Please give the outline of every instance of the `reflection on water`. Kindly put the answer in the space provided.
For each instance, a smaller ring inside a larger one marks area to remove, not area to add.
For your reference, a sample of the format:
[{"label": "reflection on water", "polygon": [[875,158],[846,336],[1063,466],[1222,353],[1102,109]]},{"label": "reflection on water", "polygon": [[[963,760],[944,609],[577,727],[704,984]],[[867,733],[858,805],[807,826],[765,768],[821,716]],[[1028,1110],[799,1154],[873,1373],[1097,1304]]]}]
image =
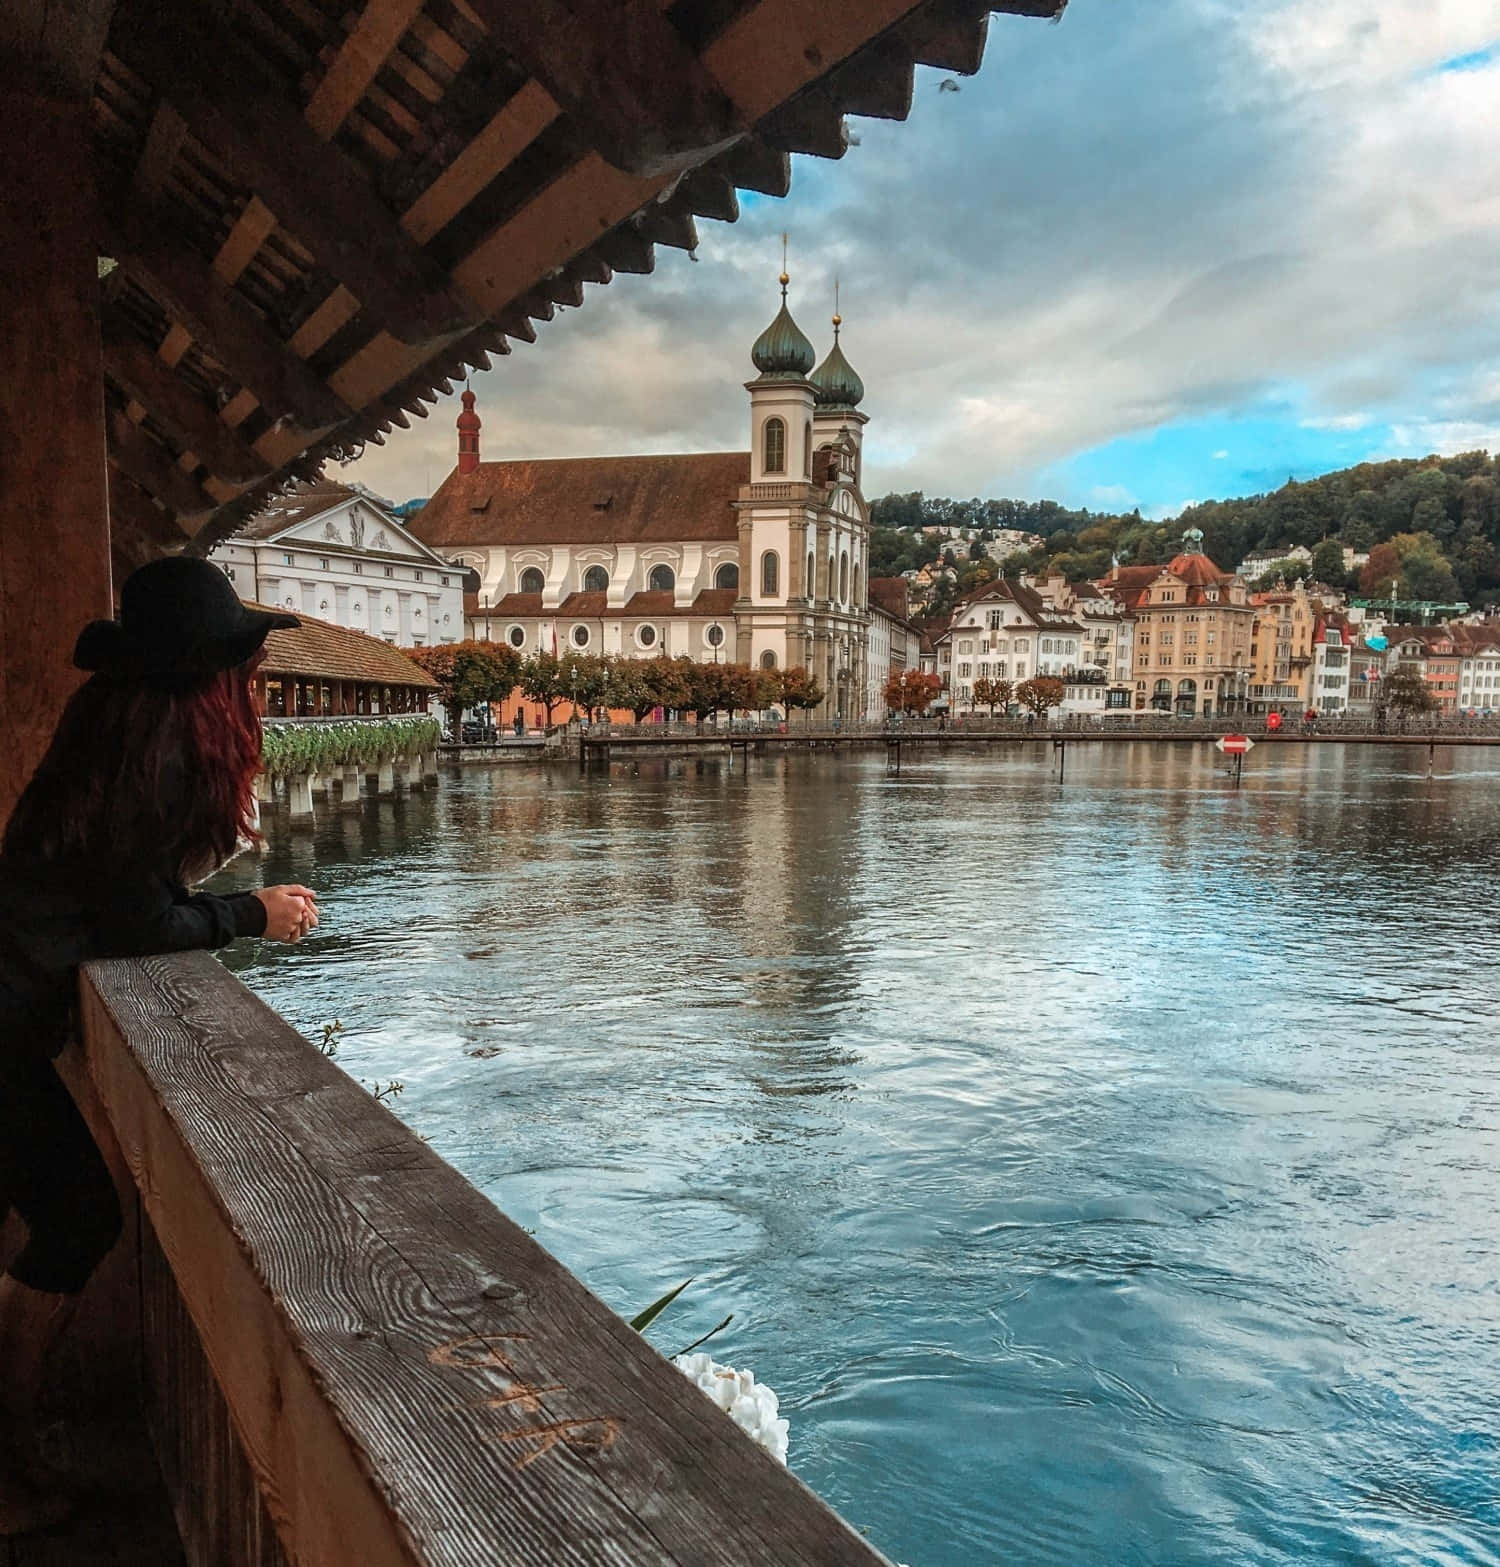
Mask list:
[{"label": "reflection on water", "polygon": [[317,886],[325,922],[299,949],[249,948],[230,963],[305,1032],[342,1018],[341,1064],[365,1080],[402,1078],[406,1120],[619,1310],[632,1311],[691,1273],[698,1281],[652,1335],[669,1352],[734,1311],[718,1356],[753,1368],[783,1395],[794,1470],[893,1557],[924,1567],[967,1564],[1500,1563],[1500,925],[1500,754],[1416,749],[1257,750],[1236,793],[1206,748],[1141,746],[1072,754],[1059,787],[1043,748],[906,764],[898,780],[876,758],[649,764],[588,776],[519,768],[446,775],[440,792],[328,814],[313,834],[277,826],[264,877]]}]

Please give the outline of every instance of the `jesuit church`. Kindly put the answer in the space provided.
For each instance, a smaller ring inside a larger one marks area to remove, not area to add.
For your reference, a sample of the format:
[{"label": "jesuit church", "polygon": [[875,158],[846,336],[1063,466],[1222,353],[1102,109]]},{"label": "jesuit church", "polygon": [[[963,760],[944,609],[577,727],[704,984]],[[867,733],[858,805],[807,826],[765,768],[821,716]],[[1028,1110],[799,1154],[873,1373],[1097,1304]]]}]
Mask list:
[{"label": "jesuit church", "polygon": [[771,668],[804,665],[828,691],[821,716],[862,717],[873,705],[883,673],[870,666],[866,505],[860,488],[864,386],[839,347],[840,317],[833,316],[834,344],[822,364],[787,308],[787,275],[781,274],[782,307],[750,352],[758,376],[747,384],[750,451],[484,462],[474,395],[466,389],[458,422],[458,465],[408,527],[430,549],[477,572],[481,586],[468,605],[468,632],[478,639],[504,640],[519,651],[687,656]]}]

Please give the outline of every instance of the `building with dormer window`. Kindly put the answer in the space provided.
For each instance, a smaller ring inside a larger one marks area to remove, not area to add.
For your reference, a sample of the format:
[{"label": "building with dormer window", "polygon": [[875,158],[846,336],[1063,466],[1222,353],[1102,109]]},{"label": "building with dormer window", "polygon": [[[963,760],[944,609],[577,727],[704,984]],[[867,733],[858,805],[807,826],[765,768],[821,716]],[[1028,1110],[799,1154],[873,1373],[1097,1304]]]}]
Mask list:
[{"label": "building with dormer window", "polygon": [[385,502],[361,487],[321,481],[296,487],[250,521],[238,534],[210,552],[209,558],[226,572],[240,598],[370,634],[404,648],[459,642],[464,634],[463,570],[427,546],[392,515]]},{"label": "building with dormer window", "polygon": [[503,461],[483,460],[474,394],[463,393],[457,466],[409,525],[425,544],[478,573],[479,587],[467,609],[470,635],[508,643],[519,651],[669,657],[810,669],[828,693],[818,716],[856,718],[870,712],[867,508],[860,486],[864,387],[839,346],[840,317],[834,316],[834,345],[822,363],[789,312],[785,273],[780,311],[751,349],[757,376],[747,383],[749,449],[735,452]]},{"label": "building with dormer window", "polygon": [[1188,716],[1245,713],[1254,672],[1252,645],[1256,614],[1243,579],[1220,568],[1202,552],[1203,533],[1193,528],[1183,534],[1183,550],[1166,565],[1115,566],[1094,584],[1134,618],[1135,708]]}]

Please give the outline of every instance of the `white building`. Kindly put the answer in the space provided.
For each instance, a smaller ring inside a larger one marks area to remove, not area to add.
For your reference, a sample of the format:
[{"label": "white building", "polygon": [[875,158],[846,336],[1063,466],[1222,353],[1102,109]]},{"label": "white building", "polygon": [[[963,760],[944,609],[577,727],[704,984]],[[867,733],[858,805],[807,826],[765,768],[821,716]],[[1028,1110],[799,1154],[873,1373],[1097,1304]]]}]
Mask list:
[{"label": "white building", "polygon": [[1134,619],[1121,604],[1088,582],[1072,584],[1056,573],[1037,585],[1036,592],[1055,610],[1066,614],[1082,628],[1078,676],[1072,683],[1089,688],[1069,693],[1062,708],[1066,712],[1098,713],[1130,710],[1134,663]]},{"label": "white building", "polygon": [[1458,708],[1462,712],[1491,713],[1500,710],[1500,627],[1491,626],[1453,627],[1454,640],[1460,655]]},{"label": "white building", "polygon": [[1314,629],[1312,646],[1313,656],[1311,679],[1310,705],[1317,712],[1337,716],[1347,715],[1351,699],[1352,652],[1353,632],[1349,624],[1341,618],[1319,616]]},{"label": "white building", "polygon": [[1041,674],[1066,679],[1077,672],[1081,659],[1082,628],[1071,616],[1046,603],[1033,589],[1021,582],[1000,579],[973,590],[956,605],[947,629],[934,639],[937,672],[944,678],[950,707],[955,712],[984,710],[988,704],[975,701],[974,684],[978,679],[1009,680],[1014,686]]},{"label": "white building", "polygon": [[887,714],[886,683],[893,674],[898,676],[905,671],[918,672],[920,664],[920,634],[909,620],[910,605],[907,580],[899,577],[872,579],[868,585],[870,620],[867,645],[866,701],[863,717],[870,722],[881,722]]},{"label": "white building", "polygon": [[212,550],[209,557],[226,572],[241,599],[274,606],[381,637],[385,641],[409,648],[455,642],[464,638],[463,567],[446,560],[397,522],[380,500],[361,488],[324,481],[303,485],[276,500],[233,537]]},{"label": "white building", "polygon": [[747,384],[750,450],[737,452],[490,462],[479,458],[480,422],[468,391],[459,418],[459,462],[410,526],[423,540],[477,572],[481,587],[468,619],[476,638],[503,639],[518,650],[677,657],[808,669],[828,693],[818,715],[857,717],[868,711],[867,510],[860,486],[864,386],[842,353],[837,337],[822,365],[788,311],[783,277],[781,311],[751,350],[759,376]]}]

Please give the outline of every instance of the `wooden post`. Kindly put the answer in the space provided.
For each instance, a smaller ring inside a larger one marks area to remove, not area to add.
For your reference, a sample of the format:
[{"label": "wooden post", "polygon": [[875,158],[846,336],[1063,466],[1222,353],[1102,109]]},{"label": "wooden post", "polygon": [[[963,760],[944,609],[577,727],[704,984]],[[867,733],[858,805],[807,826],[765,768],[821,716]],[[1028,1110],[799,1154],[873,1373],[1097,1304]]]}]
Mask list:
[{"label": "wooden post", "polygon": [[0,382],[0,489],[0,672],[0,824],[4,821],[50,740],[60,711],[81,678],[71,665],[72,646],[84,622],[111,614],[110,554],[94,209],[86,104],[28,95],[10,84],[0,96],[0,310],[6,374]]}]

